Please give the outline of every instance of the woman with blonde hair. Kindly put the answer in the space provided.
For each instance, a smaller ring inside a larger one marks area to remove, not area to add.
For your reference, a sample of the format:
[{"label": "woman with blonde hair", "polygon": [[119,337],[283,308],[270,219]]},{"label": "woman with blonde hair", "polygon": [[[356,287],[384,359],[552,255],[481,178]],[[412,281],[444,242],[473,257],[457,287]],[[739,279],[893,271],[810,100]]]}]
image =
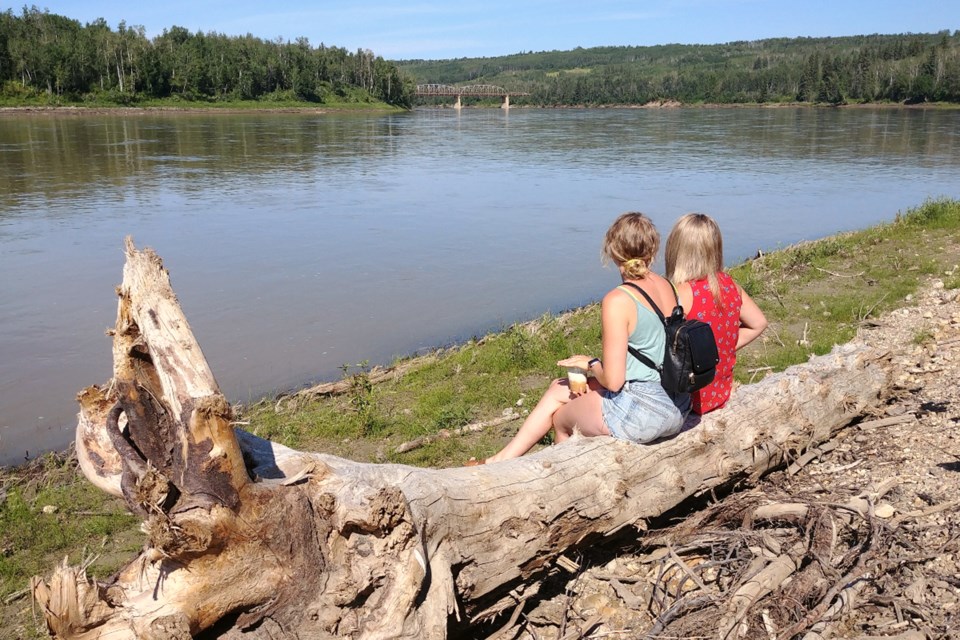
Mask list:
[{"label": "woman with blonde hair", "polygon": [[[667,239],[665,251],[666,275],[676,286],[679,299],[687,317],[707,322],[712,328],[720,357],[715,378],[709,385],[690,394],[690,410],[701,415],[724,405],[729,398],[732,388],[736,351],[756,339],[766,329],[767,321],[763,313],[746,292],[723,269],[722,235],[716,222],[708,216],[700,213],[689,213],[677,220]],[[684,407],[683,399],[677,398],[678,405]]]},{"label": "woman with blonde hair", "polygon": [[[659,372],[629,354],[628,344],[660,366],[664,357],[665,331],[662,322],[637,289],[643,289],[661,308],[672,309],[675,304],[675,295],[670,282],[649,269],[659,250],[660,236],[650,219],[641,213],[629,212],[620,215],[606,232],[603,247],[603,257],[618,266],[622,283],[604,296],[601,306],[602,358],[577,354],[558,362],[558,366],[583,368],[592,374],[585,392],[572,390],[566,378],[554,380],[510,442],[500,452],[484,461],[490,463],[520,456],[527,452],[553,427],[558,444],[568,439],[576,430],[587,436],[610,435],[616,438],[644,443],[677,433],[682,425],[682,416],[660,384]],[[467,464],[480,464],[484,462],[471,461]]]}]

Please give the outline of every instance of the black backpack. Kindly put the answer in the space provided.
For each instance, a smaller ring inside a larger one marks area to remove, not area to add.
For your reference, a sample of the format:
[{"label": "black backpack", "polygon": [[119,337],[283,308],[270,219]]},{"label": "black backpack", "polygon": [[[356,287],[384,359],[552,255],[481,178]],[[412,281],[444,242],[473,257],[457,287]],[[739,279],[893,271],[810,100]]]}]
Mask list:
[{"label": "black backpack", "polygon": [[651,359],[641,353],[632,346],[628,345],[628,350],[634,357],[660,373],[661,383],[665,390],[672,394],[687,393],[700,389],[709,384],[715,377],[719,356],[713,332],[709,324],[695,319],[686,319],[677,296],[677,303],[669,318],[665,317],[651,297],[640,287],[632,283],[624,282],[638,291],[644,296],[665,326],[666,334],[665,352],[662,367],[657,367]]}]

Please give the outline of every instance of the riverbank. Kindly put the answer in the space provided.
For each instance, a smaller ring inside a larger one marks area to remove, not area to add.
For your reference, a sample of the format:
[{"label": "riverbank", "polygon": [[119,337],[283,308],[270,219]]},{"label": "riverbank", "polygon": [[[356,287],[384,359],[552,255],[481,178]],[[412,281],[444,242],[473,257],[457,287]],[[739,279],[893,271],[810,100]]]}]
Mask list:
[{"label": "riverbank", "polygon": [[[353,113],[385,112],[390,113],[407,111],[401,108],[383,104],[348,103],[336,105],[265,105],[261,103],[249,103],[241,106],[228,104],[221,106],[209,104],[183,105],[133,106],[36,105],[0,106],[0,116],[49,115],[130,115],[211,113],[228,114],[240,114],[253,112],[315,115]],[[832,105],[795,102],[783,103],[687,103],[671,100],[636,104],[602,105],[557,105],[547,106],[512,104],[509,108],[521,110],[550,109],[712,109],[760,108],[767,109],[792,108],[885,109],[924,110],[960,110],[960,103],[863,103]],[[488,107],[464,106],[466,110],[481,108],[500,108],[497,104]],[[450,109],[452,105],[438,105],[425,108]]]},{"label": "riverbank", "polygon": [[0,106],[0,116],[45,115],[74,115],[78,116],[91,115],[131,115],[215,113],[219,114],[270,113],[311,114],[319,115],[328,114],[385,112],[390,113],[406,111],[403,109],[384,104],[347,103],[335,105],[273,105],[258,103],[252,103],[243,105],[229,104],[221,106],[208,104],[202,105],[95,106],[71,105],[56,106],[36,105],[10,106]]},{"label": "riverbank", "polygon": [[[571,353],[597,353],[599,349],[599,306],[594,304],[559,316],[549,316],[411,361],[402,361],[387,369],[351,368],[342,383],[329,383],[267,400],[242,409],[245,428],[262,437],[278,440],[295,448],[327,451],[348,457],[359,455],[371,460],[440,466],[456,465],[468,456],[485,457],[497,451],[529,406],[533,404],[553,377],[562,373],[554,363]],[[735,376],[742,385],[829,351],[836,344],[847,342],[871,319],[905,303],[925,276],[950,272],[948,287],[960,286],[960,272],[953,276],[960,254],[943,248],[916,252],[913,247],[928,247],[942,230],[960,233],[960,201],[936,200],[898,216],[894,222],[789,247],[731,268],[732,275],[760,304],[772,324],[760,340],[739,354]],[[436,434],[472,433],[467,450],[459,437],[432,437]],[[477,433],[472,425],[496,422],[498,428]],[[430,441],[422,447],[406,448],[405,443],[426,437]]]},{"label": "riverbank", "polygon": [[[856,466],[860,485],[907,471],[917,476],[915,488],[939,505],[958,473],[934,475],[937,492],[925,490],[931,451],[952,451],[956,411],[953,389],[960,362],[956,332],[960,317],[953,306],[960,279],[960,200],[935,200],[900,215],[892,223],[778,250],[733,268],[731,272],[763,308],[772,324],[762,339],[740,354],[736,373],[739,384],[747,384],[879,326],[897,326],[887,339],[891,347],[905,349],[903,393],[899,402],[920,414],[920,407],[937,422],[928,435],[938,437],[934,446],[915,447],[908,465],[891,466],[890,457],[911,434],[904,425],[898,440],[888,440],[895,431],[853,432],[832,457],[821,459],[834,466],[864,460]],[[299,449],[324,451],[359,461],[387,461],[435,467],[457,466],[470,456],[484,456],[498,449],[553,376],[559,374],[554,362],[572,351],[596,352],[599,346],[598,308],[593,305],[557,316],[549,316],[418,358],[399,361],[387,370],[348,369],[343,381],[269,398],[248,407],[236,407],[241,428]],[[100,553],[87,572],[104,577],[131,557],[140,544],[139,521],[127,515],[123,504],[98,492],[78,474],[73,457],[51,455],[23,467],[0,472],[0,552],[0,623],[21,638],[34,637],[25,582],[31,575],[46,573],[66,553],[75,564],[84,553]],[[917,495],[903,492],[904,507]],[[584,599],[572,611],[588,610]],[[811,484],[823,480],[810,473]],[[621,566],[630,567],[626,554]]]}]

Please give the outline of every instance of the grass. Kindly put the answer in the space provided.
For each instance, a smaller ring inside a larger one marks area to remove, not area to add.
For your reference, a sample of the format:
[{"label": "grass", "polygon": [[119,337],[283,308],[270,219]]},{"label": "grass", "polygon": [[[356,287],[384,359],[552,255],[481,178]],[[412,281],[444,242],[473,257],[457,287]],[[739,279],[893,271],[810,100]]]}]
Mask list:
[{"label": "grass", "polygon": [[23,609],[29,610],[30,597],[26,592],[30,576],[45,574],[66,555],[73,564],[89,562],[88,575],[106,578],[126,563],[140,548],[143,539],[139,532],[139,519],[127,512],[125,503],[94,488],[80,473],[75,458],[68,454],[48,454],[30,463],[14,469],[0,469],[0,602],[11,605],[0,608],[0,625],[10,633],[15,620],[21,623],[17,634],[3,637],[47,637],[31,624],[23,625]]},{"label": "grass", "polygon": [[594,73],[594,68],[576,67],[575,68],[571,68],[560,71],[554,71],[546,72],[545,77],[557,77],[562,74],[575,75],[584,75]]},{"label": "grass", "polygon": [[[595,304],[554,316],[550,315],[423,356],[394,363],[399,374],[375,385],[367,363],[345,364],[342,369],[348,384],[346,393],[308,399],[265,399],[241,410],[246,430],[298,449],[323,451],[351,459],[439,467],[458,465],[471,456],[483,457],[496,451],[517,427],[516,421],[467,436],[437,437],[426,445],[405,453],[395,453],[398,444],[423,436],[441,436],[473,422],[501,416],[505,410],[529,410],[552,378],[562,374],[555,362],[572,353],[600,353],[599,307]],[[750,293],[771,321],[766,333],[739,354],[735,375],[743,384],[824,353],[855,336],[859,328],[884,312],[909,304],[910,297],[929,275],[939,276],[948,288],[960,287],[960,201],[943,198],[928,201],[885,224],[777,250],[730,268],[731,275]],[[90,566],[90,573],[103,577],[131,558],[141,543],[137,520],[125,513],[123,503],[102,494],[80,476],[74,458],[51,455],[26,467],[0,470],[0,602],[22,591],[31,575],[47,573],[66,554],[74,564],[110,548]],[[933,338],[920,332],[912,339],[918,344]],[[13,603],[21,618],[30,605]],[[9,625],[9,606],[0,623]]]},{"label": "grass", "polygon": [[17,94],[0,92],[0,107],[79,107],[95,109],[121,109],[125,108],[218,110],[233,111],[314,109],[344,111],[362,111],[379,110],[404,111],[404,109],[374,100],[362,90],[348,91],[342,96],[332,92],[321,102],[309,102],[298,98],[291,92],[277,92],[256,100],[224,99],[220,100],[206,99],[192,99],[175,96],[164,98],[147,98],[115,93],[91,94],[76,99],[39,92]]},{"label": "grass", "polygon": [[749,382],[756,370],[769,366],[769,371],[779,371],[790,365],[805,361],[810,355],[827,353],[835,344],[849,342],[863,323],[903,304],[926,277],[939,273],[947,287],[957,288],[960,283],[955,267],[958,260],[957,242],[960,235],[960,201],[936,198],[897,216],[893,222],[783,249],[736,266],[729,271],[761,306],[772,325],[759,345],[740,354],[735,374],[741,382]]},{"label": "grass", "polygon": [[[435,445],[435,451],[398,454],[388,452],[404,441],[497,416],[510,407],[530,408],[553,376],[562,375],[555,362],[571,353],[600,353],[599,306],[592,305],[558,316],[543,316],[534,322],[516,325],[424,358],[401,377],[363,390],[362,400],[355,390],[341,396],[306,401],[293,412],[276,412],[272,400],[247,409],[250,430],[298,448],[328,451],[351,458],[364,450],[356,440],[374,438],[378,444],[371,459],[436,466],[454,465],[470,455],[488,455],[500,446],[496,437],[481,447],[474,440]],[[732,267],[730,271],[762,308],[772,324],[762,338],[740,353],[735,373],[738,382],[748,383],[830,351],[834,345],[852,340],[861,326],[887,311],[903,305],[925,277],[939,273],[948,286],[960,286],[960,272],[953,264],[960,261],[960,201],[938,198],[897,216],[894,221],[863,230],[788,247]]]}]

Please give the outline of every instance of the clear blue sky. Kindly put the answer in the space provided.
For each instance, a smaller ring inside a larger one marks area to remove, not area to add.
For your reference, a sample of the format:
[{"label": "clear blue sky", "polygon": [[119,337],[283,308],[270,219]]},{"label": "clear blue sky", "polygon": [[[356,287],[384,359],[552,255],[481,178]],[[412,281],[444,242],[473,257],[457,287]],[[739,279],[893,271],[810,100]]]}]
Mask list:
[{"label": "clear blue sky", "polygon": [[[249,34],[269,40],[306,37],[314,47],[321,43],[353,49],[364,48],[388,59],[479,57],[530,51],[557,50],[609,45],[708,44],[773,37],[822,36],[931,32],[960,29],[960,1],[956,0],[698,0],[443,0],[236,0],[54,0],[36,3],[37,7],[87,23],[103,17],[114,30],[122,19],[130,26],[142,26],[150,39],[176,24],[193,32],[216,32],[234,36]],[[11,5],[18,14],[23,5]]]}]

